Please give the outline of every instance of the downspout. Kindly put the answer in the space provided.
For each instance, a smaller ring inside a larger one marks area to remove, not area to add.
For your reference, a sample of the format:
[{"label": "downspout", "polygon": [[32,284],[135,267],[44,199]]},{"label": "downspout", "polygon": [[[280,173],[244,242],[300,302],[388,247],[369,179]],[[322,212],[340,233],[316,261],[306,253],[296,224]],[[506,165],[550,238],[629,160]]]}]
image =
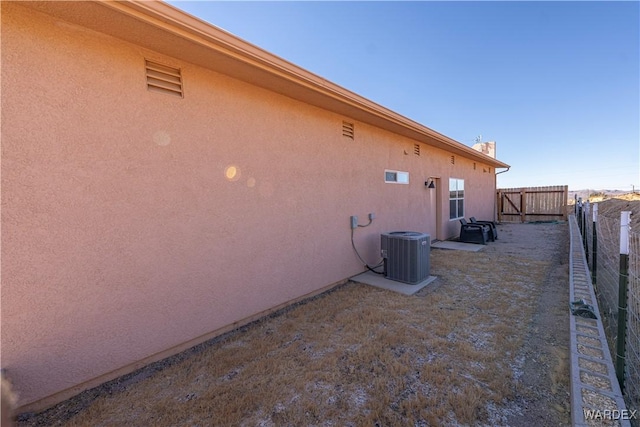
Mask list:
[{"label": "downspout", "polygon": [[[497,175],[507,172],[510,170],[510,166],[508,166],[506,170],[499,172],[495,173],[496,179],[495,186],[497,191]],[[497,208],[498,202],[496,197],[496,200],[494,204],[494,220],[497,220]]]}]

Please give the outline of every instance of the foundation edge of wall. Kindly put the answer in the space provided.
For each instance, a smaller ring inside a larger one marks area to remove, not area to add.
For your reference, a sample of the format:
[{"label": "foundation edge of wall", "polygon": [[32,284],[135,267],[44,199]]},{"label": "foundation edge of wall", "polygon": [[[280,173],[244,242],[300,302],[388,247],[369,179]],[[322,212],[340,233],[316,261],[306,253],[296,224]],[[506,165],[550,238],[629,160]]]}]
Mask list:
[{"label": "foundation edge of wall", "polygon": [[43,398],[20,406],[13,412],[19,416],[40,413],[58,404],[74,397],[84,392],[134,372],[147,366],[180,354],[198,345],[202,344],[254,322],[264,319],[281,311],[307,301],[348,283],[350,278],[346,278],[255,314],[193,339],[112,371]]}]

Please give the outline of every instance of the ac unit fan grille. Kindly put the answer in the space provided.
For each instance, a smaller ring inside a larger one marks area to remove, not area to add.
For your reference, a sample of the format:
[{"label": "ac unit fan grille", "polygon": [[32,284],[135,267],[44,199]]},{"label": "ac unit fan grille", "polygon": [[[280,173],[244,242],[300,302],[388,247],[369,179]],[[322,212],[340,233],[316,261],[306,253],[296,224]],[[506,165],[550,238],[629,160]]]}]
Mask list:
[{"label": "ac unit fan grille", "polygon": [[385,277],[388,279],[402,282],[410,284],[417,284],[427,279],[430,274],[430,237],[428,234],[413,232],[390,232],[381,235],[381,249],[382,255],[385,261]]}]

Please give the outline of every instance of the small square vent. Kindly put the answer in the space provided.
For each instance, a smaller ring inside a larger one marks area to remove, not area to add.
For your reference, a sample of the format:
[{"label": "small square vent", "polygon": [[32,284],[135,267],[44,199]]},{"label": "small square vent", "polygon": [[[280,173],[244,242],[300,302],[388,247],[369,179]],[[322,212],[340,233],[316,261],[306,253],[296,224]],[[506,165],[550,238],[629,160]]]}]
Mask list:
[{"label": "small square vent", "polygon": [[180,69],[174,68],[160,64],[151,61],[145,60],[146,78],[148,90],[172,95],[176,96],[183,97],[183,93],[181,73]]}]

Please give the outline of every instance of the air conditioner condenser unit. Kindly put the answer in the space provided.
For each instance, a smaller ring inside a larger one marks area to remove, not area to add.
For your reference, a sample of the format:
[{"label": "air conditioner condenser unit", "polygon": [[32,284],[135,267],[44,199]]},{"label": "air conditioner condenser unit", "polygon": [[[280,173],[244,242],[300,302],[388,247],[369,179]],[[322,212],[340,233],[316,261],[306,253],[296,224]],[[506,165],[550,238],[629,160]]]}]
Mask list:
[{"label": "air conditioner condenser unit", "polygon": [[396,231],[381,234],[381,254],[384,261],[384,276],[388,279],[411,284],[417,284],[427,279],[430,275],[430,235],[422,233],[407,231]]}]

